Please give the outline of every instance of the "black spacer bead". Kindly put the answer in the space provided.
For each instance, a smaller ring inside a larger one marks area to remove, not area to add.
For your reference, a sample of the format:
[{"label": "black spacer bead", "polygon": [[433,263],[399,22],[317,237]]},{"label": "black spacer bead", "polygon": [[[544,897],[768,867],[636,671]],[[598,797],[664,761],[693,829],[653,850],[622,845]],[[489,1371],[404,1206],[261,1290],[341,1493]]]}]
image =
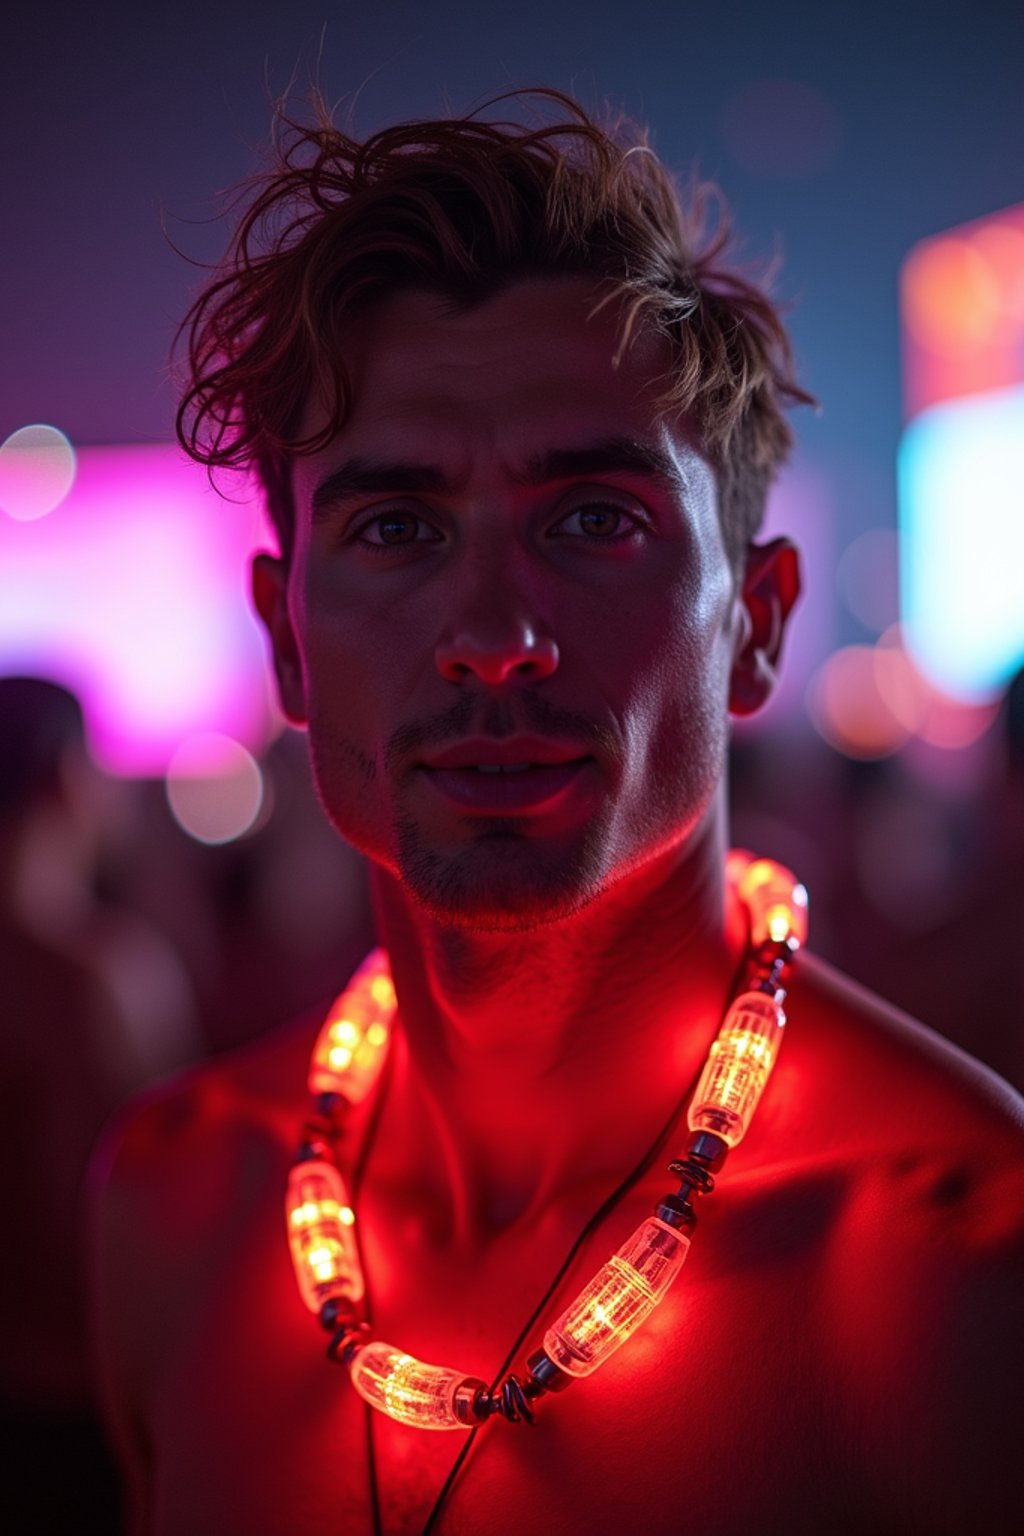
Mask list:
[{"label": "black spacer bead", "polygon": [[368,1323],[343,1322],[336,1330],[327,1347],[327,1357],[334,1363],[342,1364],[348,1367],[355,1352],[370,1340],[371,1333]]},{"label": "black spacer bead", "polygon": [[706,1129],[692,1133],[685,1154],[686,1160],[694,1159],[713,1172],[719,1171],[723,1165],[729,1152],[729,1143],[721,1136]]},{"label": "black spacer bead", "polygon": [[358,1321],[358,1313],[353,1303],[345,1297],[332,1297],[323,1302],[318,1315],[321,1327],[330,1332],[349,1324],[355,1325]]},{"label": "black spacer bead", "polygon": [[667,1224],[687,1235],[697,1226],[697,1215],[690,1202],[691,1191],[688,1186],[685,1197],[682,1193],[664,1195],[655,1208],[655,1216]]},{"label": "black spacer bead", "polygon": [[328,1120],[333,1120],[346,1103],[344,1096],[336,1092],[329,1091],[320,1093],[314,1096],[314,1106],[316,1113]]},{"label": "black spacer bead", "polygon": [[685,1201],[694,1193],[709,1195],[714,1191],[715,1181],[712,1175],[704,1165],[688,1159],[672,1161],[668,1171],[678,1176],[681,1182],[679,1194]]},{"label": "black spacer bead", "polygon": [[530,1396],[539,1395],[539,1391],[560,1392],[572,1384],[573,1378],[556,1364],[542,1347],[528,1357],[527,1366],[531,1378],[538,1390],[531,1391],[529,1380],[526,1389]]}]

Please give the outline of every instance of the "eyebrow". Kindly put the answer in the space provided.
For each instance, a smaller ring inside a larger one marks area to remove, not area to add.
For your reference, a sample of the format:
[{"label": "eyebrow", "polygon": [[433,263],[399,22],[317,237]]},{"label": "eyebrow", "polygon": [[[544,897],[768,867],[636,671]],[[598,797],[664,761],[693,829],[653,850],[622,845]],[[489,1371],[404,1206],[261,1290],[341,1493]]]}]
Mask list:
[{"label": "eyebrow", "polygon": [[[587,478],[594,475],[623,474],[655,481],[678,491],[685,489],[685,479],[675,458],[665,449],[653,443],[628,437],[612,437],[576,447],[550,449],[531,456],[523,470],[512,474],[514,484],[537,487],[562,480]],[[371,494],[417,494],[454,495],[457,489],[438,466],[401,460],[372,460],[357,455],[334,469],[316,486],[310,502],[314,520],[324,517],[330,507],[353,497]]]}]

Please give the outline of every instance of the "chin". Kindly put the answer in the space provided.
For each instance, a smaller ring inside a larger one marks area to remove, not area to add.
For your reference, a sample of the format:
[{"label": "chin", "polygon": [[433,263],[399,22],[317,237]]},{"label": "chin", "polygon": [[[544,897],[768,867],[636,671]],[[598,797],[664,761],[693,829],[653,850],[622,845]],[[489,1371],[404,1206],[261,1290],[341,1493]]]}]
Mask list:
[{"label": "chin", "polygon": [[434,852],[420,847],[400,846],[398,863],[400,882],[418,906],[436,921],[462,929],[483,932],[526,932],[571,918],[600,896],[607,884],[593,849],[556,850],[517,836],[499,833],[454,851]]}]

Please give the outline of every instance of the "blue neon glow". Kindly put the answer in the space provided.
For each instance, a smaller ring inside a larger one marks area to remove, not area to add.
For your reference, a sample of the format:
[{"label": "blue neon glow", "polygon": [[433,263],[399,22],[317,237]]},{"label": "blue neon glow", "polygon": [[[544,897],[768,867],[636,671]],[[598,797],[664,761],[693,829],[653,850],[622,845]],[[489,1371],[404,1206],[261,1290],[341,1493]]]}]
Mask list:
[{"label": "blue neon glow", "polygon": [[899,453],[901,604],[906,642],[921,668],[939,688],[956,698],[970,701],[993,694],[1024,664],[1024,385],[948,402],[922,413],[905,431]]}]

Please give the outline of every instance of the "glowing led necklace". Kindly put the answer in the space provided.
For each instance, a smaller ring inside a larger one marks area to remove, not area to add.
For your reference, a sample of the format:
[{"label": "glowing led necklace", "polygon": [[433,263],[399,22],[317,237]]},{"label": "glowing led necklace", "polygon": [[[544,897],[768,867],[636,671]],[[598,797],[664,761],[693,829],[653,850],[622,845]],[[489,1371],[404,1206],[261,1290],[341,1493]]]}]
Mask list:
[{"label": "glowing led necklace", "polygon": [[793,875],[776,862],[733,852],[726,872],[748,914],[749,936],[740,992],[730,1003],[687,1110],[690,1141],[668,1170],[680,1180],[678,1190],[665,1196],[545,1333],[542,1346],[529,1356],[525,1380],[510,1374],[493,1389],[458,1369],[428,1364],[374,1337],[360,1307],[365,1291],[350,1201],[332,1152],[346,1109],[365,1101],[381,1074],[397,1000],[384,950],[372,951],[330,1011],[313,1050],[308,1082],[316,1107],[288,1181],[286,1215],[291,1254],[302,1299],[330,1334],[329,1357],[346,1365],[355,1389],[368,1404],[405,1424],[432,1430],[473,1428],[497,1414],[511,1421],[532,1419],[535,1399],[592,1373],[638,1328],[663,1298],[682,1267],[696,1223],[695,1199],[712,1191],[715,1173],[747,1130],[781,1046],[785,1022],[782,1005],[789,968],[807,933],[807,894]]}]

